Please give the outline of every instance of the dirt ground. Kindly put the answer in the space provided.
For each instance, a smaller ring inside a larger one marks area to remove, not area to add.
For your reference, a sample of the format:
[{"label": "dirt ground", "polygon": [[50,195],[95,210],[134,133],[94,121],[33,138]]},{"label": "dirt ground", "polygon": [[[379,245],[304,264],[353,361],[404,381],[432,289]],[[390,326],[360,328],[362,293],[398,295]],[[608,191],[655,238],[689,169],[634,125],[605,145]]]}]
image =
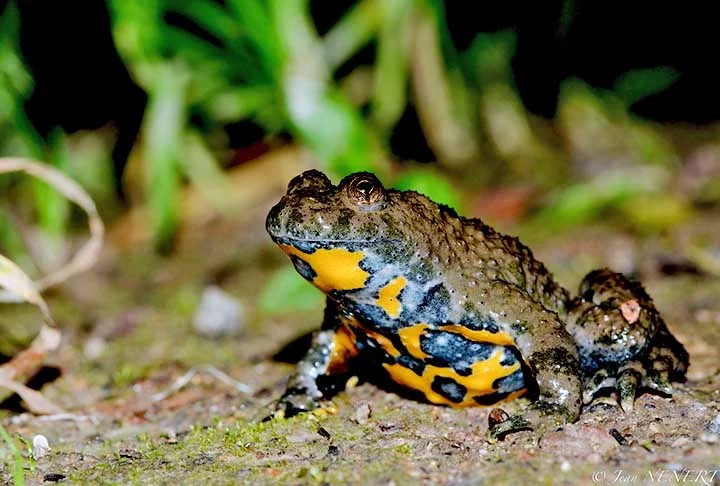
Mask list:
[{"label": "dirt ground", "polygon": [[[720,214],[701,214],[664,235],[641,238],[599,225],[541,237],[519,233],[563,283],[574,289],[586,271],[604,265],[640,275],[674,333],[692,355],[688,383],[678,384],[672,399],[644,393],[628,415],[607,399],[587,407],[578,422],[540,437],[523,431],[494,444],[486,438],[489,408],[448,409],[410,401],[363,383],[338,396],[327,413],[259,423],[271,400],[279,394],[293,365],[275,362],[270,357],[288,342],[319,325],[322,308],[272,318],[260,314],[256,304],[269,272],[288,263],[263,234],[264,207],[238,225],[220,224],[186,234],[177,254],[165,259],[140,250],[118,250],[110,245],[102,262],[92,273],[76,279],[48,299],[64,333],[64,345],[35,384],[45,382],[42,393],[69,411],[69,415],[40,417],[24,413],[18,399],[6,399],[2,424],[10,434],[29,439],[40,433],[48,439],[51,451],[46,457],[24,463],[26,484],[60,481],[66,484],[387,484],[630,484],[663,483],[720,484],[720,279],[693,265],[686,242],[699,240],[715,259],[720,249]],[[240,300],[246,312],[245,331],[237,336],[211,340],[195,334],[190,323],[202,290],[212,282]],[[2,332],[20,342],[38,319],[31,308],[5,306],[0,309]],[[12,484],[13,458],[2,445],[0,484]],[[225,383],[203,370],[209,364],[250,388]],[[171,389],[188,371],[199,370],[183,388]],[[523,405],[522,400],[502,406],[508,411]]]}]

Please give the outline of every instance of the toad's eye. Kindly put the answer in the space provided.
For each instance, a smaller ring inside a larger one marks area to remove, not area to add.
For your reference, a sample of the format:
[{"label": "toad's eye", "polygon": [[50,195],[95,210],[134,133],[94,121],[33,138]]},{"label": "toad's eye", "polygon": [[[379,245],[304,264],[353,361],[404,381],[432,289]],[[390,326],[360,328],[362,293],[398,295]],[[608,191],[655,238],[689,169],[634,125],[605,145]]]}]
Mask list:
[{"label": "toad's eye", "polygon": [[349,181],[348,188],[348,194],[356,203],[366,205],[373,204],[381,200],[383,196],[383,187],[377,178],[371,174],[363,174],[355,177]]}]

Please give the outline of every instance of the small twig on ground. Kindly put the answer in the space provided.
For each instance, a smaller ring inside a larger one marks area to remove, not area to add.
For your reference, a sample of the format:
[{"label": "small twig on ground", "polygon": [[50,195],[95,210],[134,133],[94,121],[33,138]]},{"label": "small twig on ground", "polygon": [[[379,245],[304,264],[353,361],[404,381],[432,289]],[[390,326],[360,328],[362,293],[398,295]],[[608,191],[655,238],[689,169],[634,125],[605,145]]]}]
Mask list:
[{"label": "small twig on ground", "polygon": [[207,365],[194,367],[180,377],[167,389],[161,392],[154,394],[151,398],[152,403],[164,400],[172,394],[184,388],[192,379],[197,373],[205,373],[225,384],[244,394],[250,394],[253,392],[251,387],[244,383],[238,381],[213,366]]}]

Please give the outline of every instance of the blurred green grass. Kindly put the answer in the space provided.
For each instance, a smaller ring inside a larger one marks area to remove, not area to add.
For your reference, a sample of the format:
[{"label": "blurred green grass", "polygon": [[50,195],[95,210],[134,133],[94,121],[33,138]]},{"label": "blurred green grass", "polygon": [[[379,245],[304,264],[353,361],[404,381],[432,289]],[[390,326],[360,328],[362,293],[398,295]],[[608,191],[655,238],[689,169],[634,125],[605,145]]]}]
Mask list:
[{"label": "blurred green grass", "polygon": [[[515,53],[515,32],[479,33],[463,52],[452,44],[443,0],[358,0],[322,37],[315,28],[307,0],[195,0],[108,0],[114,43],[134,80],[149,96],[139,137],[143,193],[147,201],[155,244],[168,249],[178,226],[179,191],[187,182],[222,200],[223,161],[218,155],[228,148],[224,127],[248,119],[261,126],[268,141],[285,132],[313,152],[324,170],[337,177],[360,170],[371,170],[402,189],[416,189],[462,210],[463,196],[457,188],[522,181],[538,186],[549,195],[547,209],[540,217],[551,217],[554,225],[576,224],[593,218],[609,207],[628,206],[628,199],[663,193],[666,182],[649,188],[630,176],[613,195],[576,175],[578,159],[624,158],[628,167],[661,166],[671,171],[678,156],[652,125],[627,113],[631,105],[672,85],[681,74],[665,66],[627,72],[616,81],[613,91],[602,92],[571,78],[563,86],[555,126],[564,137],[559,145],[526,109],[515,88],[511,63]],[[108,174],[109,156],[70,152],[68,138],[58,127],[46,141],[37,132],[22,107],[34,88],[32,78],[24,66],[19,47],[19,17],[14,1],[9,2],[0,19],[0,154],[29,155],[46,161],[81,178],[88,168],[99,177],[85,177],[86,185],[94,181],[93,196],[109,199],[113,185],[122,184]],[[389,139],[410,104],[416,110],[425,139],[438,161],[432,169],[391,170]],[[71,217],[66,203],[47,187],[35,182],[15,197],[32,209],[39,226],[50,239],[61,240]],[[361,68],[335,79],[346,62],[368,45],[374,45],[376,54],[368,80],[362,81]],[[0,247],[12,253],[19,251],[11,217],[0,223]],[[559,30],[566,29],[574,14],[571,1],[558,20]],[[361,94],[351,97],[344,88],[352,77],[361,81]],[[3,178],[0,187],[8,190],[16,181]],[[77,158],[84,158],[85,171],[77,170]]]}]

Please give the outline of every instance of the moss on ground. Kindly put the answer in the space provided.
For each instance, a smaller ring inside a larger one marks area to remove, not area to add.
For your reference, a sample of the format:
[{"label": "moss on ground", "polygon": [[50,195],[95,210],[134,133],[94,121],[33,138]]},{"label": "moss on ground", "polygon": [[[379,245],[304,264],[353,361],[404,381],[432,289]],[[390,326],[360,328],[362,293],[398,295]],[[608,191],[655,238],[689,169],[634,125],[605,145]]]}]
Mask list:
[{"label": "moss on ground", "polygon": [[[589,484],[599,471],[610,481],[618,472],[645,479],[649,471],[720,468],[720,448],[703,434],[708,423],[720,414],[720,387],[717,314],[719,280],[700,275],[649,278],[646,283],[671,328],[688,347],[692,361],[690,382],[678,388],[673,400],[643,394],[631,415],[603,407],[584,412],[579,423],[542,440],[527,431],[493,444],[486,439],[488,409],[447,409],[405,400],[365,383],[334,398],[338,415],[307,416],[257,423],[253,420],[267,413],[266,405],[281,392],[292,366],[271,362],[271,355],[303,331],[319,323],[322,311],[270,318],[253,313],[266,267],[254,267],[247,261],[232,264],[233,275],[224,279],[223,287],[247,304],[247,328],[243,335],[214,341],[196,335],[189,324],[193,309],[208,277],[198,258],[167,261],[147,256],[122,264],[105,286],[52,296],[50,303],[66,335],[62,348],[53,361],[62,371],[62,377],[44,386],[43,394],[86,418],[52,421],[9,413],[1,420],[7,431],[30,440],[36,433],[47,436],[53,451],[37,463],[34,470],[25,472],[26,484],[41,484],[46,474],[63,474],[68,484],[399,484]],[[536,252],[552,269],[560,269],[561,281],[577,282],[587,266],[603,260],[602,256],[576,257],[571,241],[592,241],[599,254],[612,246],[600,233],[564,235]],[[254,390],[248,395],[204,374],[193,379],[187,386],[154,403],[150,397],[169,388],[193,366],[212,364]],[[0,324],[19,329],[33,325],[37,317],[29,310],[1,308]],[[87,338],[106,325],[105,350],[93,360],[84,353]],[[606,441],[614,428],[627,442],[596,450],[586,437],[589,432]],[[11,460],[0,445],[0,484],[12,484]],[[569,446],[572,431],[579,431],[581,440]],[[592,252],[585,246],[580,255]]]}]

